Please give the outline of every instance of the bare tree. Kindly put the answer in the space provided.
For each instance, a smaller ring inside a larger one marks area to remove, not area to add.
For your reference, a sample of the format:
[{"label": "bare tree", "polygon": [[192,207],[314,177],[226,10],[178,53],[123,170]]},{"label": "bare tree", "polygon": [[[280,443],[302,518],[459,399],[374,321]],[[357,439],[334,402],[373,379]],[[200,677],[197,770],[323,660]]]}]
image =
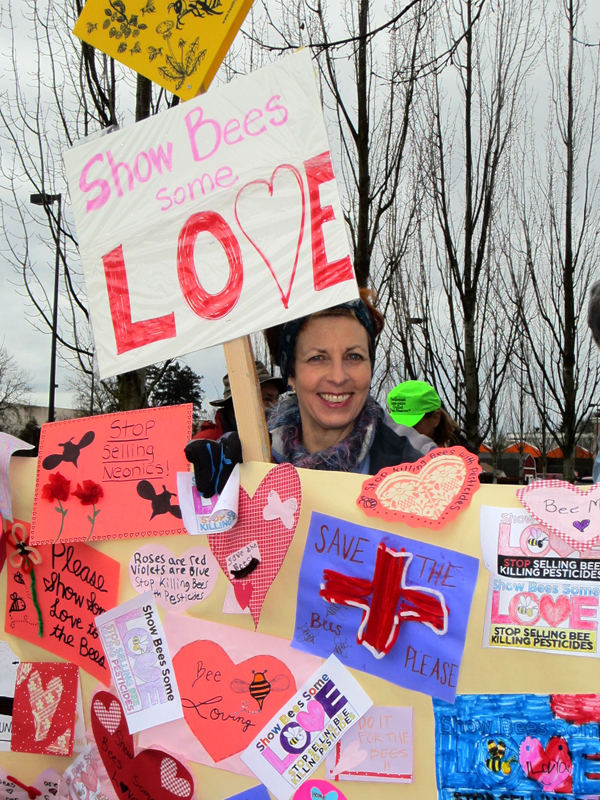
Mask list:
[{"label": "bare tree", "polygon": [[562,450],[564,478],[572,481],[575,476],[575,446],[593,407],[595,393],[600,375],[596,350],[591,344],[585,324],[588,287],[597,278],[600,261],[600,208],[598,204],[600,172],[594,162],[594,151],[598,138],[598,116],[600,96],[600,60],[597,50],[582,47],[577,40],[585,35],[582,23],[583,4],[578,0],[561,0],[558,13],[546,27],[546,67],[550,82],[549,118],[545,134],[546,148],[541,156],[534,148],[525,149],[520,164],[522,181],[515,184],[515,215],[520,224],[520,235],[512,237],[513,262],[512,266],[513,282],[523,284],[527,293],[516,306],[521,326],[529,343],[530,360],[527,365],[527,378],[543,431],[549,431]]},{"label": "bare tree", "polygon": [[32,390],[30,375],[24,370],[20,369],[14,358],[3,344],[0,347],[0,430],[11,433],[16,433],[23,425],[23,415],[19,407],[29,402],[29,397]]},{"label": "bare tree", "polygon": [[420,92],[418,141],[420,146],[413,181],[424,186],[418,205],[417,233],[406,256],[389,240],[385,262],[389,270],[387,278],[396,320],[395,329],[403,350],[397,361],[407,376],[417,375],[433,382],[451,413],[462,423],[468,439],[477,446],[491,428],[514,344],[515,321],[506,315],[500,290],[505,258],[497,240],[497,219],[507,191],[507,165],[513,133],[522,108],[524,82],[536,54],[535,5],[525,0],[513,0],[491,5],[482,0],[447,1],[439,29],[430,35],[443,38],[452,56],[450,66],[434,72]]},{"label": "bare tree", "polygon": [[[247,39],[270,57],[304,45],[310,47],[319,67],[322,99],[327,117],[336,124],[334,145],[340,149],[336,160],[343,180],[343,208],[352,244],[354,266],[359,286],[366,286],[371,282],[379,237],[400,185],[403,161],[409,137],[413,101],[419,74],[423,67],[423,53],[421,42],[435,0],[407,0],[401,5],[392,4],[390,16],[378,25],[374,19],[384,6],[372,0],[352,0],[341,5],[321,0],[313,4],[303,0],[264,3],[266,25],[255,21],[262,34],[247,33]],[[340,30],[340,23],[345,33],[341,38],[332,33]]]},{"label": "bare tree", "polygon": [[[5,254],[19,275],[34,326],[45,333],[53,329],[53,298],[40,265],[53,261],[58,252],[60,283],[57,336],[60,356],[68,366],[94,379],[94,349],[76,238],[66,203],[67,187],[61,153],[87,134],[110,130],[115,125],[143,118],[179,101],[152,84],[71,35],[70,31],[83,7],[83,0],[70,0],[60,5],[47,0],[25,0],[5,8],[4,29],[12,34],[12,75],[5,81],[0,104],[0,125],[5,143],[1,168],[3,197],[2,214]],[[119,381],[119,404],[122,409],[142,407],[147,401],[144,371],[125,374]],[[28,64],[35,58],[34,88],[22,78],[23,32],[26,28],[28,36],[26,54]],[[31,192],[43,199],[41,211],[32,212],[28,199]],[[63,214],[53,199],[61,196]]]}]

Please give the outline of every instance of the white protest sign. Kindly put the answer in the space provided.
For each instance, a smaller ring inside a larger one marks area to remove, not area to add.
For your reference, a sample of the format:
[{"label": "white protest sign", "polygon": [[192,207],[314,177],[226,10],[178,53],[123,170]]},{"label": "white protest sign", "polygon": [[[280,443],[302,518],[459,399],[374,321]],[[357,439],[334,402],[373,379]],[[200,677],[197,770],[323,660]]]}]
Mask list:
[{"label": "white protest sign", "polygon": [[81,144],[64,154],[101,375],[107,377],[229,340],[358,297],[358,293],[313,69],[308,51],[302,51],[112,135]]}]

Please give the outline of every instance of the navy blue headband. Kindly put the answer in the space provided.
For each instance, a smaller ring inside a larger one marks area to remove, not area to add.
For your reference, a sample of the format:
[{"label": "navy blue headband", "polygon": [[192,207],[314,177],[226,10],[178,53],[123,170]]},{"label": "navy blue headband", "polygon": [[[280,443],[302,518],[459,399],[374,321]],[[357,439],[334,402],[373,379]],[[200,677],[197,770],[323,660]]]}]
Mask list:
[{"label": "navy blue headband", "polygon": [[[294,354],[296,342],[300,331],[312,314],[283,324],[281,328],[279,343],[278,364],[280,368],[283,381],[287,384],[290,372],[290,368],[294,361]],[[374,364],[375,350],[375,335],[372,318],[366,305],[360,298],[334,307],[351,310],[358,321],[367,331],[369,338],[369,350],[371,361]]]}]

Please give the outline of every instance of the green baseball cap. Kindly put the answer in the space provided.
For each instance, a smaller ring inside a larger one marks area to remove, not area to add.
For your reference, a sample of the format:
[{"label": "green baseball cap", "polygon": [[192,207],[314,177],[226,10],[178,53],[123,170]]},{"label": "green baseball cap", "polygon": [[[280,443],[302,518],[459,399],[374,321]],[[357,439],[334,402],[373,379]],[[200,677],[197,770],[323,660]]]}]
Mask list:
[{"label": "green baseball cap", "polygon": [[387,396],[387,401],[390,414],[393,421],[411,428],[415,425],[428,413],[440,409],[442,404],[439,396],[433,387],[424,381],[413,380],[405,382],[395,387]]}]

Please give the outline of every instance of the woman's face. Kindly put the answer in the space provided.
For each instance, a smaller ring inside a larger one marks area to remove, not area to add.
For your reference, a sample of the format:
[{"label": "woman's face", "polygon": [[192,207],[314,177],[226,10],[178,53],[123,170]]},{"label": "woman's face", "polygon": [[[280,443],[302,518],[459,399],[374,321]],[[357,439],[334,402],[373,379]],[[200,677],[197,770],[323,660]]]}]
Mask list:
[{"label": "woman's face", "polygon": [[299,334],[295,351],[295,377],[290,379],[290,384],[297,394],[301,415],[304,444],[310,452],[316,452],[340,441],[349,434],[368,397],[372,373],[369,357],[369,341],[367,331],[355,318],[347,316],[311,318]]}]

